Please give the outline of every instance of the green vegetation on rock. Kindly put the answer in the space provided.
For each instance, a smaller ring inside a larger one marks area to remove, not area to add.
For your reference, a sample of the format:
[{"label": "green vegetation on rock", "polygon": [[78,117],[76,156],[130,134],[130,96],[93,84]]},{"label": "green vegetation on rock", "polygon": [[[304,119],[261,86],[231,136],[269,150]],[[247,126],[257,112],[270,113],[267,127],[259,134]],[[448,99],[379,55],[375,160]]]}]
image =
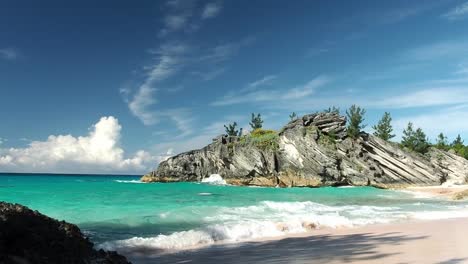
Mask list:
[{"label": "green vegetation on rock", "polygon": [[362,108],[356,105],[352,105],[347,111],[346,109],[346,113],[348,120],[348,125],[347,130],[348,136],[354,139],[358,138],[360,131],[367,125],[363,125],[364,117],[365,113],[366,113],[365,109]]},{"label": "green vegetation on rock", "polygon": [[250,144],[260,149],[265,150],[271,150],[275,151],[279,149],[279,142],[278,144],[279,138],[278,133],[274,130],[255,129],[249,134],[244,136],[240,139],[239,143],[244,144]]},{"label": "green vegetation on rock", "polygon": [[386,141],[390,140],[391,138],[395,137],[395,135],[391,133],[393,132],[393,128],[391,124],[392,119],[390,113],[386,112],[385,112],[383,116],[379,121],[378,124],[373,126],[374,131],[375,129],[374,135]]},{"label": "green vegetation on rock", "polygon": [[425,133],[423,132],[421,128],[416,128],[418,129],[414,130],[412,122],[409,122],[406,129],[403,131],[403,135],[401,143],[403,147],[407,148],[408,149],[422,154],[426,153],[431,145],[429,143]]},{"label": "green vegetation on rock", "polygon": [[252,113],[250,125],[252,129],[252,130],[261,129],[263,125],[263,118],[262,120],[261,116],[259,112],[256,116],[254,113]]}]

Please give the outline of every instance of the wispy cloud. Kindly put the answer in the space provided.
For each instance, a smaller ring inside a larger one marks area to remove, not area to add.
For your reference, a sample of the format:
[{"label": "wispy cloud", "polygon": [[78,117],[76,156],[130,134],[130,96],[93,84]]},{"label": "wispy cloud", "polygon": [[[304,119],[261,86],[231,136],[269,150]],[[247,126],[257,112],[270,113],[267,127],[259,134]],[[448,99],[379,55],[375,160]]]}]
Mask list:
[{"label": "wispy cloud", "polygon": [[453,139],[457,134],[465,134],[468,129],[468,122],[464,122],[460,120],[468,120],[468,105],[459,105],[461,106],[443,108],[435,111],[428,112],[412,115],[405,116],[395,119],[393,124],[396,131],[400,132],[407,127],[408,122],[412,122],[417,127],[421,127],[430,139],[434,140],[439,133],[442,132]]},{"label": "wispy cloud", "polygon": [[216,79],[218,77],[223,74],[226,70],[226,68],[224,67],[222,67],[220,68],[205,72],[197,71],[193,71],[192,74],[196,76],[198,76],[205,81],[208,81]]},{"label": "wispy cloud", "polygon": [[133,97],[128,103],[128,106],[132,114],[138,118],[146,125],[151,125],[155,124],[159,121],[157,117],[151,108],[157,101],[155,97],[156,88],[152,88],[146,85],[142,85]]},{"label": "wispy cloud", "polygon": [[220,12],[222,8],[222,6],[221,2],[212,2],[214,3],[210,3],[206,4],[204,8],[203,7],[202,16],[201,14],[202,19],[207,19],[212,18],[218,15]]},{"label": "wispy cloud", "polygon": [[2,48],[4,49],[0,49],[0,57],[1,59],[10,60],[14,60],[18,58],[19,57],[19,53],[17,49],[11,48]]},{"label": "wispy cloud", "polygon": [[287,101],[309,96],[315,92],[315,89],[324,85],[330,81],[330,78],[324,76],[320,76],[302,85],[288,89],[284,90],[277,90],[267,89],[250,91],[240,92],[233,92],[229,93],[223,97],[213,102],[212,105],[217,106],[222,106],[246,103],[264,102],[273,101],[280,103]]},{"label": "wispy cloud", "polygon": [[418,47],[405,51],[402,55],[402,59],[408,59],[420,61],[437,59],[444,58],[459,58],[468,55],[468,40],[460,40],[458,41],[444,41]]},{"label": "wispy cloud", "polygon": [[230,58],[236,54],[241,48],[247,46],[251,44],[255,41],[255,37],[248,37],[238,41],[230,42],[221,44],[214,47],[208,50],[204,55],[200,56],[199,60],[202,62],[206,62],[217,63],[222,62]]},{"label": "wispy cloud", "polygon": [[468,17],[468,2],[466,2],[464,3],[459,5],[450,10],[446,13],[441,16],[444,18],[450,20],[458,20],[463,19]]},{"label": "wispy cloud", "polygon": [[412,108],[433,106],[450,105],[460,104],[464,103],[468,103],[468,88],[464,87],[441,87],[437,88],[431,88],[427,89],[419,90],[405,94],[388,97],[384,98],[380,100],[376,100],[375,103],[370,102],[369,105],[372,106],[387,108]]},{"label": "wispy cloud", "polygon": [[258,87],[263,86],[271,85],[276,81],[277,77],[276,75],[267,75],[260,79],[252,82],[247,85],[248,88],[250,89],[254,89]]},{"label": "wispy cloud", "polygon": [[436,4],[424,4],[416,6],[404,7],[394,9],[384,13],[380,14],[379,21],[384,24],[391,24],[398,23],[415,16],[420,15],[425,12],[430,10],[435,7],[439,5],[439,3],[434,3]]}]

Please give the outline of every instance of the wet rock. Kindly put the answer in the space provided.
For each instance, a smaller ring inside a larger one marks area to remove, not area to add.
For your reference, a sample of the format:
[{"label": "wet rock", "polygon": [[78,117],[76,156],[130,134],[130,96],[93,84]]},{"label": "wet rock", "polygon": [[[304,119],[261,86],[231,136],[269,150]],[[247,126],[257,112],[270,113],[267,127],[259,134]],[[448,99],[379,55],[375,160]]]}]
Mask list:
[{"label": "wet rock", "polygon": [[77,226],[63,221],[58,221],[21,205],[2,202],[0,202],[0,263],[11,264],[52,264],[56,263],[79,264],[125,264],[129,263],[125,257],[111,251],[95,250],[92,243],[83,235]]}]

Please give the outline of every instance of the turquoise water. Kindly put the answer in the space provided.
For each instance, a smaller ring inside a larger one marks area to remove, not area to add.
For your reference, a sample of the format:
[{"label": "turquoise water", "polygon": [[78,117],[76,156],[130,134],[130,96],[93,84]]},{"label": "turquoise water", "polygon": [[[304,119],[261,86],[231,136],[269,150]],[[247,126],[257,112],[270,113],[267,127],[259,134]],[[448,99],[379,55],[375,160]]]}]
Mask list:
[{"label": "turquoise water", "polygon": [[136,176],[113,176],[27,175],[5,175],[0,175],[0,200],[20,203],[55,218],[77,224],[100,247],[128,252],[141,247],[158,250],[176,250],[196,246],[202,246],[220,242],[235,242],[258,238],[280,236],[295,233],[310,232],[312,228],[333,227],[337,228],[418,219],[433,219],[468,216],[468,204],[463,202],[455,202],[414,196],[410,193],[362,187],[348,188],[263,188],[214,185],[198,183],[141,184]]}]

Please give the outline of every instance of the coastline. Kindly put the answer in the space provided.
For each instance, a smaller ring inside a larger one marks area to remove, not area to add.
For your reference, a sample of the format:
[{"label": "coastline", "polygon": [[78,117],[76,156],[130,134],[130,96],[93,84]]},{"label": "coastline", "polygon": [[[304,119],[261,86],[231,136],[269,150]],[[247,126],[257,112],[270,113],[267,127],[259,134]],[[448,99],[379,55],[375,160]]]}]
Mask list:
[{"label": "coastline", "polygon": [[142,249],[140,256],[127,256],[136,263],[258,263],[355,263],[359,264],[382,263],[468,263],[468,242],[465,235],[468,231],[468,218],[454,218],[456,219],[433,220],[424,220],[387,224],[379,224],[353,228],[331,229],[321,229],[308,233],[272,239],[264,239],[236,244],[230,243],[214,245],[210,247],[193,249],[171,253],[156,255],[150,255]]},{"label": "coastline", "polygon": [[450,185],[444,186],[442,185],[437,186],[430,186],[408,187],[400,189],[394,189],[396,190],[414,194],[414,195],[418,195],[422,197],[433,198],[439,198],[453,200],[462,200],[468,197],[468,185]]}]

